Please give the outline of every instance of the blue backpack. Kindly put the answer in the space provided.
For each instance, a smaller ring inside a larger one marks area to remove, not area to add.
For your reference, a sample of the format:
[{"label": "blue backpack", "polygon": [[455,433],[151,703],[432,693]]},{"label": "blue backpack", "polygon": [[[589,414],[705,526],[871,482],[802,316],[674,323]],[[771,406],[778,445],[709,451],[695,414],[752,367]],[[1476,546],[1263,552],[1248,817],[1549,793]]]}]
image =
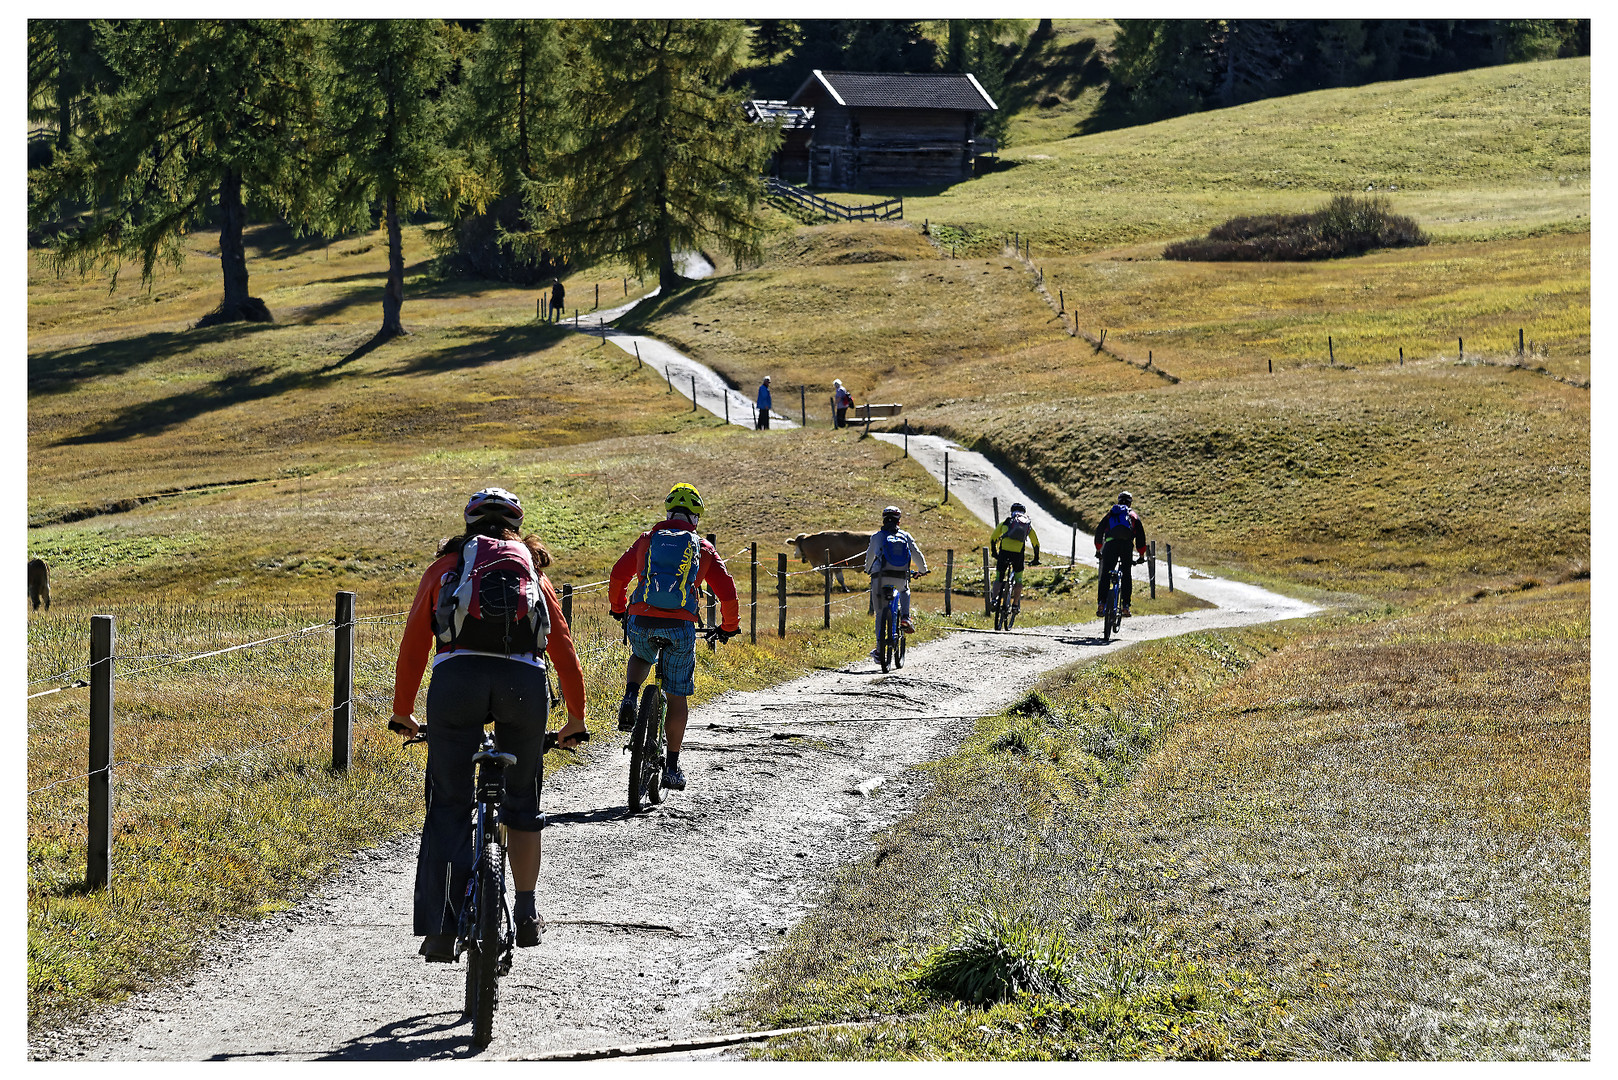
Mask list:
[{"label": "blue backpack", "polygon": [[906,538],[897,531],[890,533],[884,533],[880,551],[883,565],[881,569],[900,571],[907,571],[911,562],[909,543]]},{"label": "blue backpack", "polygon": [[1131,518],[1132,510],[1123,504],[1115,504],[1109,512],[1103,523],[1102,533],[1105,539],[1118,539],[1129,540],[1133,538],[1133,524]]},{"label": "blue backpack", "polygon": [[684,610],[695,614],[698,609],[697,579],[700,568],[701,540],[695,532],[681,529],[661,529],[651,533],[637,591],[639,600],[655,608],[673,611]]}]

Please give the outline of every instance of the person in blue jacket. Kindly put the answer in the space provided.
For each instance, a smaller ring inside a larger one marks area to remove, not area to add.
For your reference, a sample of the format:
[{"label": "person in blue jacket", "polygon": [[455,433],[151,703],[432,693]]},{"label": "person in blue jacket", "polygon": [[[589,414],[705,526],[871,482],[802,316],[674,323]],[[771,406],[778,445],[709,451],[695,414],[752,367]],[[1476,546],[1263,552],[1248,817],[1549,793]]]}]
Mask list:
[{"label": "person in blue jacket", "polygon": [[756,430],[770,430],[770,413],[772,402],[770,387],[771,380],[769,376],[765,376],[759,388],[757,396],[757,411]]}]

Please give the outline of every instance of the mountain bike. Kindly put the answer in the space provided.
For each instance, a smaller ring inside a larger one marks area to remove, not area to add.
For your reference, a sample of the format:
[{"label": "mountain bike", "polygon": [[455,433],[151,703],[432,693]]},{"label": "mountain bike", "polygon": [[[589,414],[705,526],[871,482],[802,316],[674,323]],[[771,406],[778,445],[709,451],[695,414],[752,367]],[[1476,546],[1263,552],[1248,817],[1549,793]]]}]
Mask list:
[{"label": "mountain bike", "polygon": [[[643,688],[636,715],[636,721],[625,750],[630,756],[627,803],[627,816],[633,816],[645,806],[660,804],[663,800],[662,779],[666,753],[665,722],[668,702],[662,686],[666,681],[665,660],[666,650],[674,644],[671,639],[658,636],[656,631],[652,631],[649,638],[657,648],[657,658],[653,676]],[[722,628],[699,626],[696,632],[706,640],[712,640],[723,633]]]},{"label": "mountain bike", "polygon": [[[504,791],[504,769],[516,765],[516,756],[497,750],[492,733],[486,731],[473,760],[476,769],[475,800],[471,819],[474,857],[456,930],[454,951],[456,962],[464,952],[468,959],[465,987],[465,1015],[473,1019],[473,1044],[481,1050],[491,1042],[498,978],[510,972],[516,932],[506,897],[506,828],[500,817]],[[421,725],[416,736],[405,741],[405,745],[426,741],[426,725]],[[390,729],[403,730],[390,721]]]},{"label": "mountain bike", "polygon": [[[902,630],[900,592],[897,587],[884,585],[881,589],[881,601],[876,629],[876,649],[879,665],[883,673],[889,672],[890,667],[902,669],[906,650],[905,635]],[[914,579],[924,576],[924,572],[907,571],[908,577]]]},{"label": "mountain bike", "polygon": [[[994,617],[994,630],[1010,630],[1020,612],[1020,603],[1014,600],[1016,588],[1022,577],[1022,571],[1008,565],[1005,573],[1001,574],[991,596],[991,611]],[[1039,565],[1037,560],[1030,565]]]},{"label": "mountain bike", "polygon": [[1113,636],[1121,627],[1121,608],[1120,601],[1123,576],[1128,565],[1142,565],[1145,561],[1144,555],[1131,560],[1119,559],[1108,574],[1108,583],[1103,611],[1103,642],[1110,642]]}]

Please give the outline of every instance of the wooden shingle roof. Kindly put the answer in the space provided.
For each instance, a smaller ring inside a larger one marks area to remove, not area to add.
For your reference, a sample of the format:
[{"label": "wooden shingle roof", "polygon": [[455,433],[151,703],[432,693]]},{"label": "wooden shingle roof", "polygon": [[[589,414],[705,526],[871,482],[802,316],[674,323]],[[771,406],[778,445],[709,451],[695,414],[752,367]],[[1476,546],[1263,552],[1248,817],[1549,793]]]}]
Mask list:
[{"label": "wooden shingle roof", "polygon": [[971,74],[836,72],[817,69],[788,101],[790,105],[808,104],[824,93],[838,104],[848,107],[905,108],[980,111],[997,111],[998,107]]}]

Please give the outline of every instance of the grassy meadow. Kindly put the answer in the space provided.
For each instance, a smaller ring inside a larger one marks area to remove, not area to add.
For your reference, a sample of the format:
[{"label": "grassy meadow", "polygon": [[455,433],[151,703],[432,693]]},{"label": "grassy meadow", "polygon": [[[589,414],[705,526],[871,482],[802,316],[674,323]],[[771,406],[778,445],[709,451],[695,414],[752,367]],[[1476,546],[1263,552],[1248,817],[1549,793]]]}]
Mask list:
[{"label": "grassy meadow", "polygon": [[[114,889],[83,893],[82,780],[32,795],[29,812],[29,1020],[54,1024],[184,966],[203,935],[292,901],[345,853],[417,823],[420,761],[381,734],[402,607],[470,490],[495,482],[521,493],[561,582],[596,583],[680,478],[697,483],[745,599],[748,543],[760,546],[760,640],[699,652],[697,699],[853,659],[869,648],[862,594],[836,595],[832,630],[822,633],[819,577],[790,577],[791,634],[774,637],[773,558],[799,530],[870,527],[873,509],[896,501],[933,563],[981,544],[987,534],[894,447],[827,429],[832,377],[863,401],[903,401],[908,422],[988,452],[1086,526],[1127,486],[1155,539],[1175,544],[1177,560],[1324,602],[1322,619],[1148,643],[1048,678],[1035,698],[982,723],[960,752],[926,767],[932,794],[835,882],[734,1008],[759,1026],[898,1016],[876,1026],[778,1041],[760,1053],[782,1058],[1584,1057],[1589,1055],[1590,61],[1563,60],[1304,95],[1075,138],[1097,88],[1049,87],[1054,103],[1018,115],[1006,168],[942,192],[907,194],[907,223],[777,228],[768,256],[648,304],[628,320],[750,388],[769,373],[783,401],[808,386],[810,430],[755,434],[698,412],[619,349],[533,321],[538,289],[436,279],[421,228],[407,230],[406,338],[374,349],[385,254],[375,235],[315,244],[266,226],[252,231],[248,266],[276,324],[189,330],[218,300],[207,236],[149,291],[29,271],[29,553],[51,561],[57,606],[29,620],[30,693],[81,677],[87,613],[117,614],[122,645]],[[1295,212],[1370,184],[1435,236],[1432,246],[1309,265],[1164,263],[1160,246],[1239,213]],[[346,777],[326,769],[332,593],[360,593],[358,764]],[[29,790],[82,772],[84,691],[76,688],[29,702]],[[574,607],[595,728],[618,691],[623,655],[598,587]],[[940,973],[1012,952],[1043,990],[976,1002]],[[1024,621],[1085,618],[1093,576],[1036,575]],[[624,268],[604,265],[568,277],[568,306],[622,303]],[[1000,235],[1032,236],[1045,290],[1108,348],[1074,337]],[[946,633],[937,573],[917,584],[920,635]],[[153,667],[187,654],[316,626],[305,635],[194,664]],[[1085,49],[1098,32],[1058,21],[1050,49]],[[1513,369],[1518,326],[1536,350]],[[954,623],[983,624],[959,596]],[[1192,602],[1160,591],[1155,611]],[[981,587],[963,558],[958,588]]]}]

